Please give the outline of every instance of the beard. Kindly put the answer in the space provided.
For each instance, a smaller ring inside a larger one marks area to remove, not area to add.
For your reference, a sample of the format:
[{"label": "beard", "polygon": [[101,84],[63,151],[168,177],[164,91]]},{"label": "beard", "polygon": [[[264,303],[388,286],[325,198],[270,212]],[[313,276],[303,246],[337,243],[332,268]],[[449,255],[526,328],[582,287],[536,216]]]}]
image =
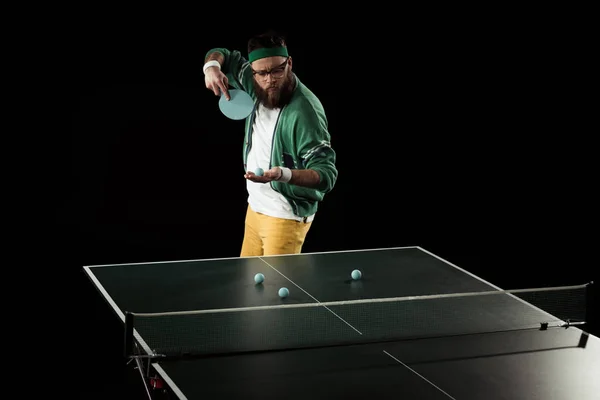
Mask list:
[{"label": "beard", "polygon": [[[255,92],[260,103],[268,109],[281,108],[289,103],[292,97],[294,88],[294,79],[293,74],[289,73],[288,72],[279,86],[275,85],[269,86],[265,89],[261,88],[259,84],[254,79],[253,82]],[[267,90],[270,88],[276,88],[276,90]]]}]

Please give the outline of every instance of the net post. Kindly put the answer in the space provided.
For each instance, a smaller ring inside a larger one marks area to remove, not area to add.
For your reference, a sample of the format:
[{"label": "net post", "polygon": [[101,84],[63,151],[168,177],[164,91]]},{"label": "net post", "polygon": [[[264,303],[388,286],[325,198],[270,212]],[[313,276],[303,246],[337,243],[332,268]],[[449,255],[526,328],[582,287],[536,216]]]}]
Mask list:
[{"label": "net post", "polygon": [[592,281],[587,284],[585,303],[586,303],[585,308],[585,319],[586,323],[590,330],[595,331],[598,327],[598,321],[595,319],[596,311],[594,308],[595,300],[596,296],[594,282]]},{"label": "net post", "polygon": [[130,312],[126,311],[125,314],[125,324],[124,347],[124,355],[126,358],[133,355],[133,342],[134,338],[133,334],[134,318],[134,314]]}]

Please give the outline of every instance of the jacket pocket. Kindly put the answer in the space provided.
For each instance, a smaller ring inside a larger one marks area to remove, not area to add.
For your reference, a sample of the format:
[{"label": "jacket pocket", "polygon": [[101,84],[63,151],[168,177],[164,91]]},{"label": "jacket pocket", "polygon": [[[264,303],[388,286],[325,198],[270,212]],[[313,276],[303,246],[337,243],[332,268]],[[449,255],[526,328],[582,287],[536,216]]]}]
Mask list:
[{"label": "jacket pocket", "polygon": [[292,169],[296,169],[296,165],[295,164],[294,159],[291,155],[287,153],[283,153],[283,166]]}]

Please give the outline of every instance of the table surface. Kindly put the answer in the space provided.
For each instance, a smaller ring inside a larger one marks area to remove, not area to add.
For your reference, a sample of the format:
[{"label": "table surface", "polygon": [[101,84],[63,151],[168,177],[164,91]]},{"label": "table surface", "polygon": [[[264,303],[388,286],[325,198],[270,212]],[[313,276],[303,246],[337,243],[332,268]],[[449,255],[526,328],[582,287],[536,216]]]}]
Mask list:
[{"label": "table surface", "polygon": [[[277,256],[84,266],[85,271],[107,303],[125,324],[125,313],[157,313],[202,310],[238,310],[234,312],[183,315],[188,325],[166,322],[164,332],[144,331],[143,323],[135,332],[148,352],[153,335],[162,340],[180,336],[188,341],[192,338],[212,351],[281,348],[276,351],[223,354],[215,356],[158,360],[151,365],[177,398],[331,398],[392,396],[405,399],[597,399],[600,392],[600,340],[576,327],[545,329],[511,329],[520,324],[533,326],[548,320],[548,313],[510,295],[444,297],[449,294],[500,291],[498,287],[420,247],[409,247],[328,252]],[[368,302],[344,305],[342,301],[400,298],[412,300],[416,301]],[[282,286],[290,289],[288,298],[279,298],[278,291]],[[351,273],[356,268],[364,274],[360,280],[352,280]],[[253,277],[258,273],[264,274],[265,282],[256,285]],[[419,296],[443,295],[438,299],[420,300]]]}]

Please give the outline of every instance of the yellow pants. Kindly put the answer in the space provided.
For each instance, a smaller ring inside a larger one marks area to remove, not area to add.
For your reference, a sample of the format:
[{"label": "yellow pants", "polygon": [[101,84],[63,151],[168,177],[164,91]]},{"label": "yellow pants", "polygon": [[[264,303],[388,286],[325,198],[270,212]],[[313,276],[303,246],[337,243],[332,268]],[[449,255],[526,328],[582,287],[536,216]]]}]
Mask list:
[{"label": "yellow pants", "polygon": [[300,253],[308,231],[313,223],[271,217],[254,211],[248,206],[245,222],[245,229],[241,252],[241,257],[283,254],[293,254]]}]

